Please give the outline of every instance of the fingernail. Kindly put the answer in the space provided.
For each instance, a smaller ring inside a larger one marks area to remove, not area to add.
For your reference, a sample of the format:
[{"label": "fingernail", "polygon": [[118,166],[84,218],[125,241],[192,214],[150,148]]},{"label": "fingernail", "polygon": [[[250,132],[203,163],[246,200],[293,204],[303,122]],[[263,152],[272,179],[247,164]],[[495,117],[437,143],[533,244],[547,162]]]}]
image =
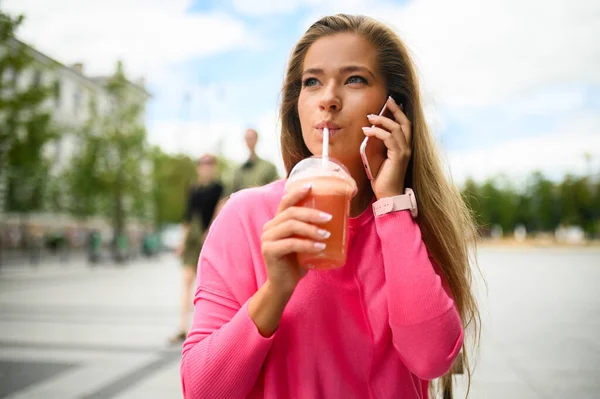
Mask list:
[{"label": "fingernail", "polygon": [[328,231],[323,229],[319,229],[318,232],[318,233],[321,237],[325,238],[325,239],[330,237],[331,235],[332,234]]},{"label": "fingernail", "polygon": [[371,127],[362,127],[363,132],[367,133],[372,131]]},{"label": "fingernail", "polygon": [[322,220],[326,221],[330,221],[332,219],[332,215],[324,212],[321,212],[319,215]]},{"label": "fingernail", "polygon": [[312,186],[312,184],[310,183],[306,183],[308,184],[304,184],[302,187],[302,190],[309,190]]},{"label": "fingernail", "polygon": [[372,114],[368,114],[367,117],[369,119],[371,119],[377,115]]},{"label": "fingernail", "polygon": [[314,245],[315,248],[320,250],[324,250],[326,248],[326,244],[324,243],[319,242],[315,242]]},{"label": "fingernail", "polygon": [[390,99],[392,99],[390,100],[394,103],[396,103],[392,96],[387,97]]}]

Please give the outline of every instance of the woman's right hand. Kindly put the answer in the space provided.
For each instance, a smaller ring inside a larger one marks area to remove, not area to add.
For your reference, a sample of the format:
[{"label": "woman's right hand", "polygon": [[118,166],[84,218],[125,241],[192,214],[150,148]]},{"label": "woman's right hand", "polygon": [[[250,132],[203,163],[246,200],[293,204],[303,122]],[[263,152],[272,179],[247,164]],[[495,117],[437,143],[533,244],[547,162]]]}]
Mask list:
[{"label": "woman's right hand", "polygon": [[281,200],[276,216],[270,221],[264,225],[262,237],[262,254],[266,264],[269,284],[280,292],[286,294],[291,294],[300,280],[307,274],[308,270],[298,264],[296,253],[318,253],[324,250],[326,245],[326,239],[330,236],[330,232],[317,227],[331,220],[331,215],[314,209],[296,206],[301,200],[307,197],[311,189],[310,184],[290,191]]}]

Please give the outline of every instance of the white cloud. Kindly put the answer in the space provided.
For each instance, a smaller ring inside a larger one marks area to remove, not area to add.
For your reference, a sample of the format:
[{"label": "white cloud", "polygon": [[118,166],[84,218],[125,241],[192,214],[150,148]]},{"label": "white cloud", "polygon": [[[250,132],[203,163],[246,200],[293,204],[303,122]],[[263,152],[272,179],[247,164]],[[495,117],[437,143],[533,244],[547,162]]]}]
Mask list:
[{"label": "white cloud", "polygon": [[530,96],[521,96],[508,106],[516,112],[520,112],[524,114],[535,115],[554,115],[569,112],[577,111],[585,106],[586,96],[584,91],[579,88],[561,88],[563,89],[543,90],[534,93]]},{"label": "white cloud", "polygon": [[258,40],[244,24],[230,16],[220,13],[203,14],[186,12],[191,2],[187,0],[110,0],[98,2],[67,0],[43,1],[35,0],[3,0],[3,9],[13,13],[25,13],[26,21],[18,33],[23,40],[62,62],[68,64],[80,61],[85,62],[86,74],[107,74],[113,72],[117,59],[123,59],[126,71],[134,77],[147,76],[170,64],[231,49],[258,45]]},{"label": "white cloud", "polygon": [[[598,137],[600,133],[598,117],[573,115],[584,106],[581,91],[551,92],[553,87],[600,85],[600,52],[595,40],[600,37],[600,2],[593,0],[519,0],[454,0],[415,0],[401,6],[374,0],[293,0],[289,2],[234,0],[234,9],[239,13],[267,19],[309,7],[315,13],[296,27],[298,36],[320,16],[340,12],[367,14],[392,25],[410,47],[416,59],[425,88],[425,107],[435,133],[447,123],[436,110],[437,106],[473,122],[472,109],[510,105],[516,115],[565,115],[569,120],[549,131],[546,137],[515,139],[493,148],[448,154],[457,181],[472,172],[478,178],[501,172],[524,175],[534,168],[556,173],[584,167],[582,152],[595,150],[595,159],[600,159]],[[241,163],[247,156],[242,134],[250,121],[230,110],[240,109],[234,94],[244,92],[247,88],[224,83],[217,86],[188,81],[185,74],[177,74],[172,64],[225,51],[260,45],[259,27],[246,26],[233,16],[220,13],[185,13],[192,0],[110,0],[99,2],[72,0],[3,0],[3,10],[26,13],[27,18],[19,36],[65,64],[83,61],[89,74],[112,73],[116,59],[122,58],[132,78],[145,74],[156,91],[155,101],[175,112],[166,112],[172,119],[151,123],[148,127],[150,140],[170,151],[183,151],[195,156],[207,151],[217,151],[220,136],[224,154]],[[259,153],[282,167],[279,153],[275,103],[264,103],[253,124],[261,134]],[[182,105],[185,92],[192,94],[188,114]],[[175,120],[178,111],[185,122]]]},{"label": "white cloud", "polygon": [[592,170],[600,170],[600,115],[592,113],[574,115],[555,129],[542,136],[514,139],[486,148],[478,148],[467,151],[455,151],[448,154],[449,165],[454,179],[457,183],[463,182],[469,176],[479,181],[491,176],[503,174],[522,182],[533,170],[540,170],[548,176],[555,179],[561,178],[565,173],[584,174],[589,172],[584,155],[589,154],[592,158]]},{"label": "white cloud", "polygon": [[148,138],[151,143],[159,146],[165,151],[173,153],[184,153],[192,157],[197,157],[207,152],[212,153],[221,153],[233,161],[241,163],[247,159],[248,153],[244,140],[245,130],[250,127],[255,128],[259,133],[259,141],[257,147],[258,155],[276,164],[281,175],[285,172],[280,154],[278,116],[273,112],[268,112],[258,118],[256,124],[250,125],[245,125],[236,121],[228,121],[222,117],[213,122],[199,121],[182,122],[177,120],[161,121],[150,123],[148,129]]},{"label": "white cloud", "polygon": [[[221,149],[225,155],[239,162],[244,159],[244,147],[242,139],[243,126],[235,123],[220,122],[218,123],[212,123],[204,121],[189,121],[185,122],[178,120],[167,120],[163,121],[151,122],[148,127],[148,139],[151,143],[159,146],[165,151],[173,153],[183,153],[193,157],[197,157],[207,152],[216,153]],[[232,139],[232,132],[238,132],[237,136],[237,140]]]},{"label": "white cloud", "polygon": [[[557,178],[568,172],[585,173],[584,152],[590,152],[596,161],[596,169],[600,169],[600,119],[592,114],[580,115],[586,101],[582,90],[572,88],[600,84],[600,54],[596,40],[600,35],[600,2],[589,0],[576,1],[558,0],[548,2],[541,0],[457,0],[450,2],[442,0],[415,0],[402,6],[371,1],[346,7],[336,2],[325,2],[300,24],[303,31],[321,16],[340,12],[369,15],[393,27],[409,47],[415,59],[423,85],[425,110],[433,132],[438,133],[448,122],[437,109],[444,108],[444,114],[458,116],[468,124],[470,129],[485,134],[493,120],[476,120],[479,110],[509,109],[513,124],[524,137],[502,142],[492,148],[473,146],[477,149],[448,154],[450,167],[457,183],[470,176],[480,179],[502,173],[518,179],[537,169]],[[526,116],[550,117],[558,123],[544,134],[528,137]]]},{"label": "white cloud", "polygon": [[595,38],[600,37],[600,3],[593,0],[576,1],[560,0],[549,2],[541,0],[497,0],[482,2],[475,0],[462,0],[450,2],[435,0],[421,0],[413,3],[397,16],[401,18],[397,25],[400,32],[404,32],[416,55],[427,87],[448,103],[474,105],[499,103],[514,96],[550,84],[567,83],[600,83],[600,56]]},{"label": "white cloud", "polygon": [[489,0],[482,2],[478,0],[414,0],[405,5],[393,5],[372,1],[347,6],[334,2],[323,2],[310,19],[303,22],[305,28],[320,16],[339,12],[360,13],[374,17],[393,26],[413,51],[427,93],[441,102],[451,105],[481,105],[498,104],[522,93],[548,85],[578,83],[600,84],[600,54],[596,40],[600,35],[600,2],[593,0],[554,0],[550,2],[542,0]]},{"label": "white cloud", "polygon": [[252,0],[233,0],[233,6],[236,11],[247,15],[260,16],[272,15],[293,12],[305,1],[302,0],[290,0],[286,1],[274,0],[264,0],[260,1]]}]

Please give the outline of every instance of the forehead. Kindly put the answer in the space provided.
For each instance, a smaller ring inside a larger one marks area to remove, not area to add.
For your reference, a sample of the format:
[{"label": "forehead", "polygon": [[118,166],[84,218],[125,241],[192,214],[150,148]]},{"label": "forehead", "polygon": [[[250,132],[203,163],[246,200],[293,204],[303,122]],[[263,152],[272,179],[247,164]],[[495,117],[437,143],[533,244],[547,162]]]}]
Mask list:
[{"label": "forehead", "polygon": [[203,167],[216,165],[216,159],[210,158],[206,158],[196,162],[196,167],[200,168]]},{"label": "forehead", "polygon": [[377,52],[374,46],[367,40],[359,35],[351,33],[342,33],[323,37],[315,41],[309,48],[304,60],[304,69],[311,68],[337,68],[350,65],[361,64],[370,68],[374,74],[377,70]]},{"label": "forehead", "polygon": [[245,134],[245,137],[248,138],[253,138],[257,137],[257,135],[256,131],[252,130],[247,130]]}]

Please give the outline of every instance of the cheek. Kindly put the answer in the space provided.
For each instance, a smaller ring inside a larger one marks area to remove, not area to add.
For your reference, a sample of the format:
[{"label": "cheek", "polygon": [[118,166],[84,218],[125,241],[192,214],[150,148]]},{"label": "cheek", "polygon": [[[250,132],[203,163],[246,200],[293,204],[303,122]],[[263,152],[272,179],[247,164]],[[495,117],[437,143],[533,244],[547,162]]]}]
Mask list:
[{"label": "cheek", "polygon": [[352,105],[353,113],[356,121],[363,123],[369,120],[366,118],[368,114],[379,114],[382,108],[386,101],[387,97],[383,94],[375,92],[356,99],[356,100]]},{"label": "cheek", "polygon": [[301,94],[300,95],[298,99],[297,109],[300,122],[302,127],[304,128],[305,124],[308,123],[307,118],[309,114],[309,105],[306,97]]},{"label": "cheek", "polygon": [[306,140],[310,137],[307,137],[310,131],[310,127],[312,126],[310,101],[306,97],[301,94],[299,97],[298,102],[297,109],[303,137],[305,142],[310,150],[310,140]]}]

